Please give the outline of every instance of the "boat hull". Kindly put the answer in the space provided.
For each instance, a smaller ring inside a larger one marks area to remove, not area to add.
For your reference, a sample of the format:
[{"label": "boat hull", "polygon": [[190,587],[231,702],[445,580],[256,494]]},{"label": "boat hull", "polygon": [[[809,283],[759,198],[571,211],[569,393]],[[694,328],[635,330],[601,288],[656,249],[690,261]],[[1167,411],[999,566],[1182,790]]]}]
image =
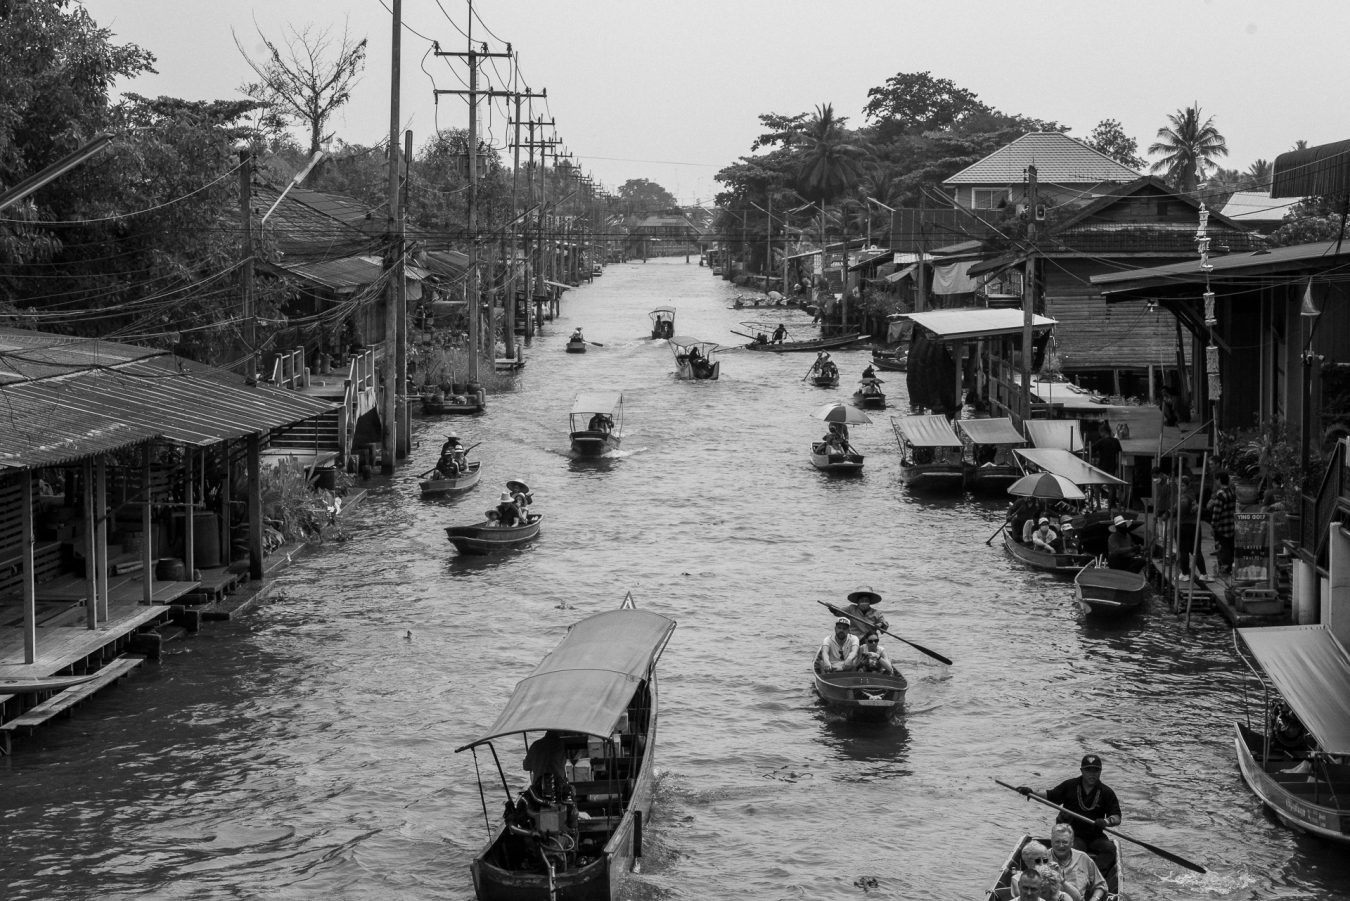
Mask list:
[{"label": "boat hull", "polygon": [[598,457],[612,450],[618,449],[621,443],[621,437],[613,434],[590,430],[570,433],[571,449],[579,456]]},{"label": "boat hull", "polygon": [[419,482],[423,497],[463,493],[473,488],[478,484],[481,474],[481,461],[470,462],[468,471],[454,478],[431,478]]},{"label": "boat hull", "polygon": [[901,464],[901,479],[910,490],[954,493],[961,491],[964,485],[964,469],[958,465],[937,463],[931,464],[908,464]]},{"label": "boat hull", "polygon": [[824,674],[812,667],[816,693],[827,707],[853,721],[883,722],[893,717],[902,709],[908,682],[903,675],[880,673],[844,672]]},{"label": "boat hull", "polygon": [[812,385],[816,387],[830,388],[839,386],[839,376],[828,376],[814,375],[809,378]]},{"label": "boat hull", "polygon": [[903,354],[891,354],[879,353],[874,351],[872,355],[873,367],[887,371],[907,371],[907,355]]},{"label": "boat hull", "polygon": [[[1335,806],[1327,795],[1327,782],[1320,782],[1321,796],[1312,793],[1318,783],[1308,781],[1308,773],[1289,774],[1281,772],[1294,766],[1300,761],[1282,753],[1282,759],[1270,762],[1263,766],[1260,758],[1266,737],[1240,723],[1235,723],[1235,745],[1239,768],[1245,781],[1254,794],[1284,823],[1291,828],[1345,844],[1350,842],[1350,806]],[[1338,785],[1341,797],[1347,797],[1346,786]]]},{"label": "boat hull", "polygon": [[535,539],[540,533],[542,515],[531,514],[531,522],[523,526],[503,527],[490,526],[487,521],[471,526],[446,527],[447,538],[461,554],[483,555],[519,547]]},{"label": "boat hull", "polygon": [[1034,569],[1071,575],[1075,574],[1092,561],[1091,555],[1077,554],[1051,553],[1030,548],[1005,534],[1004,541],[1005,550],[1015,559]]},{"label": "boat hull", "polygon": [[1101,567],[1093,563],[1081,569],[1075,577],[1075,599],[1087,614],[1105,617],[1119,617],[1128,615],[1142,609],[1150,591],[1146,575]]},{"label": "boat hull", "polygon": [[695,373],[693,367],[687,362],[677,361],[676,378],[680,380],[718,380],[720,373],[720,360],[712,363],[711,368],[707,370],[701,375]]},{"label": "boat hull", "polygon": [[581,353],[586,353],[587,349],[587,345],[585,341],[576,342],[569,340],[565,348],[567,353],[572,353],[576,354]]},{"label": "boat hull", "polygon": [[1023,475],[1015,467],[998,465],[987,465],[985,466],[971,466],[967,468],[966,476],[966,485],[973,491],[995,493],[1002,495],[1006,495],[1008,487]]},{"label": "boat hull", "polygon": [[812,465],[820,471],[836,474],[858,474],[862,472],[865,456],[855,453],[841,454],[824,452],[823,443],[817,442],[812,445],[810,458]]},{"label": "boat hull", "polygon": [[865,408],[874,408],[878,409],[885,408],[886,404],[886,397],[884,393],[863,394],[855,391],[853,398],[855,405]]},{"label": "boat hull", "polygon": [[753,342],[745,346],[750,350],[757,352],[788,353],[793,352],[806,352],[837,348],[851,344],[866,337],[860,333],[846,335],[810,341],[785,341],[778,344]]}]

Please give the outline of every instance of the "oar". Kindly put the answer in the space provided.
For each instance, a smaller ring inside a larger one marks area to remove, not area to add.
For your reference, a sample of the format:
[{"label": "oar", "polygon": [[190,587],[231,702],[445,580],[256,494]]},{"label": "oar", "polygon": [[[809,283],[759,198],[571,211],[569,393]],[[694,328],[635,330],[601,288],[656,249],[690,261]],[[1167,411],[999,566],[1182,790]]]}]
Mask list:
[{"label": "oar", "polygon": [[587,343],[597,347],[605,347],[605,344],[598,342],[587,340],[586,344]]},{"label": "oar", "polygon": [[[1174,853],[1144,841],[1132,837],[1107,826],[1104,831],[1138,845],[1155,854],[1190,870],[1201,873],[1208,873],[1207,869]],[[1094,824],[1093,820],[1080,814],[1063,807],[1034,792],[1030,792],[1028,797],[1090,825]],[[995,783],[1014,791],[1019,791],[1016,787],[995,778]]]},{"label": "oar", "polygon": [[1006,529],[1009,522],[1005,520],[998,530],[989,537],[986,541],[987,546],[991,545],[994,538],[995,538]]},{"label": "oar", "polygon": [[750,339],[753,341],[757,341],[757,336],[748,335],[748,334],[734,330],[728,330],[733,333]]},{"label": "oar", "polygon": [[805,380],[811,376],[815,372],[817,367],[814,361],[812,365],[808,370],[806,374],[802,378],[802,380]]},{"label": "oar", "polygon": [[824,601],[817,601],[837,616],[844,616],[861,624],[868,629],[878,629],[891,637],[901,641],[926,655],[947,665],[952,665],[952,660],[936,652],[901,637],[884,628],[878,627],[866,620],[849,613]]}]

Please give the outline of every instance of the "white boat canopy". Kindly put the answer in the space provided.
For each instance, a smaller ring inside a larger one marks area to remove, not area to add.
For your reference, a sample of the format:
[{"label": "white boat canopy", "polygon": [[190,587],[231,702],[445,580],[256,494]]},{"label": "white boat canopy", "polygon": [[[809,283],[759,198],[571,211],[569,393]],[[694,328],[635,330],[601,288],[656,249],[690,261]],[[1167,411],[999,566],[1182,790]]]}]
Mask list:
[{"label": "white boat canopy", "polygon": [[575,398],[571,410],[571,415],[600,413],[611,414],[622,404],[622,393],[615,391],[587,391],[578,393]]},{"label": "white boat canopy", "polygon": [[1123,485],[1127,483],[1086,462],[1066,450],[1055,448],[1017,448],[1014,452],[1043,470],[1067,479],[1080,487],[1090,485]]},{"label": "white boat canopy", "polygon": [[1335,755],[1350,755],[1350,657],[1324,625],[1298,625],[1277,627],[1239,628],[1238,632],[1279,692],[1318,743],[1323,752]]},{"label": "white boat canopy", "polygon": [[910,445],[917,447],[945,447],[962,448],[964,445],[953,429],[946,417],[940,414],[926,414],[891,418],[895,428]]},{"label": "white boat canopy", "polygon": [[656,321],[673,319],[676,312],[675,308],[668,306],[663,306],[655,309],[649,313],[649,317]]},{"label": "white boat canopy", "polygon": [[1080,425],[1077,420],[1026,420],[1024,424],[1028,437],[1037,448],[1057,448],[1071,452],[1084,449],[1081,437]]},{"label": "white boat canopy", "polygon": [[1026,439],[1015,428],[1010,418],[1000,418],[959,420],[956,424],[957,429],[964,433],[975,445],[1021,445],[1026,443]]}]

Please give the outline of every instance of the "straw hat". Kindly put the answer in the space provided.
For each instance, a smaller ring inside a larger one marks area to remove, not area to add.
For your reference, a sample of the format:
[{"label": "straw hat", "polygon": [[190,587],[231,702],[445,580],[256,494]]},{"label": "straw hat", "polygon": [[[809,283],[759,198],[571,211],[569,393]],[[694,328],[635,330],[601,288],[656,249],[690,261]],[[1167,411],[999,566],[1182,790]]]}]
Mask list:
[{"label": "straw hat", "polygon": [[847,595],[847,599],[851,602],[860,602],[865,600],[874,605],[881,601],[881,595],[869,586],[865,585],[861,585]]}]

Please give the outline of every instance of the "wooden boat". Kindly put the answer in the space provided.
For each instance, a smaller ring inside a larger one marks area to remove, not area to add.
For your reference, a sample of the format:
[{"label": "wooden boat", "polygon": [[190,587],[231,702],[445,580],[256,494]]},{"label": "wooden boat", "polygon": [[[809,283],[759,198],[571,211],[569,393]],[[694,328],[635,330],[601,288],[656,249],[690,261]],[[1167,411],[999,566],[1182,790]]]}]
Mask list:
[{"label": "wooden boat", "polygon": [[[1235,722],[1235,747],[1239,768],[1249,788],[1283,823],[1293,829],[1343,844],[1350,843],[1350,762],[1350,721],[1345,704],[1350,695],[1350,654],[1325,625],[1240,628],[1235,631],[1235,646],[1265,690],[1251,697],[1261,703],[1256,714],[1260,727],[1253,726],[1250,709],[1246,723]],[[1241,644],[1246,644],[1254,660],[1242,652]]]},{"label": "wooden boat", "polygon": [[902,709],[908,682],[903,675],[897,674],[858,672],[839,672],[821,673],[818,658],[813,665],[815,691],[826,706],[852,720],[878,722],[888,720]]},{"label": "wooden boat", "polygon": [[485,411],[485,394],[480,388],[477,392],[447,395],[440,393],[421,395],[421,407],[423,415],[471,414]]},{"label": "wooden boat", "polygon": [[420,482],[421,494],[425,497],[449,494],[458,494],[468,491],[478,484],[480,476],[481,461],[469,462],[467,471],[448,479],[438,470],[433,469],[429,472],[428,477]]},{"label": "wooden boat", "polygon": [[0,695],[11,695],[60,691],[70,687],[86,683],[98,677],[97,672],[92,674],[65,676],[52,676],[29,678],[0,678]]},{"label": "wooden boat", "polygon": [[720,373],[720,360],[713,360],[719,346],[714,342],[706,342],[689,336],[671,336],[669,342],[676,365],[675,378],[682,380],[717,380]]},{"label": "wooden boat", "polygon": [[1051,553],[1028,546],[1010,535],[1005,530],[1004,537],[1005,550],[1014,558],[1032,568],[1044,571],[1074,575],[1094,559],[1093,555],[1080,553]]},{"label": "wooden boat", "polygon": [[898,350],[890,352],[874,349],[872,353],[872,363],[875,368],[890,371],[907,371],[907,350]]},{"label": "wooden boat", "polygon": [[865,378],[860,381],[859,388],[854,392],[853,397],[854,402],[857,406],[865,408],[884,408],[886,404],[886,396],[880,387],[882,380],[874,378]]},{"label": "wooden boat", "polygon": [[497,526],[488,520],[471,526],[452,526],[445,529],[448,539],[461,554],[483,555],[524,545],[539,536],[542,514],[530,514],[527,524],[507,527]]},{"label": "wooden boat", "polygon": [[[768,341],[760,342],[756,339],[744,346],[751,351],[781,353],[818,351],[843,347],[856,342],[865,336],[860,333],[852,333],[835,337],[798,341],[784,341],[776,344]],[[740,334],[744,337],[755,337],[746,335],[733,331],[733,333]]]},{"label": "wooden boat", "polygon": [[651,338],[656,339],[670,339],[674,334],[674,321],[676,311],[674,307],[665,306],[657,308],[649,313],[652,323]]},{"label": "wooden boat", "polygon": [[[999,875],[986,895],[986,901],[1014,901],[1018,896],[1012,892],[1012,878],[1014,873],[1022,868],[1022,853],[1024,846],[1034,840],[1031,835],[1027,834],[1022,836],[1007,859]],[[1121,867],[1120,842],[1113,837],[1108,836],[1116,848],[1116,864],[1109,873],[1102,874],[1108,885],[1107,901],[1119,901],[1121,894]],[[1049,849],[1051,845],[1049,837],[1034,839]]]},{"label": "wooden boat", "polygon": [[587,349],[587,341],[583,338],[578,338],[574,336],[569,339],[565,347],[566,353],[586,353]]},{"label": "wooden boat", "polygon": [[837,372],[827,373],[815,372],[807,378],[814,387],[832,388],[838,386],[840,381]]},{"label": "wooden boat", "polygon": [[937,414],[923,414],[890,418],[901,452],[901,479],[908,487],[915,490],[946,491],[959,491],[964,483],[965,474],[962,459],[963,444],[945,417]]},{"label": "wooden boat", "polygon": [[571,449],[580,456],[599,456],[610,451],[618,449],[621,443],[622,421],[622,393],[614,391],[590,391],[577,394],[569,414]]},{"label": "wooden boat", "polygon": [[963,458],[966,472],[966,486],[975,491],[1006,492],[1009,486],[1024,474],[1013,452],[1014,449],[1025,445],[1026,441],[1013,424],[1011,418],[996,418],[958,420],[954,427],[969,442]]},{"label": "wooden boat", "polygon": [[1127,615],[1141,609],[1147,600],[1150,590],[1147,578],[1143,573],[1136,573],[1125,570],[1107,568],[1095,559],[1077,573],[1075,577],[1075,599],[1085,613],[1106,617],[1118,617]]},{"label": "wooden boat", "polygon": [[810,461],[818,470],[834,474],[854,474],[861,473],[864,463],[864,455],[854,452],[842,453],[833,453],[828,451],[824,442],[812,442]]},{"label": "wooden boat", "polygon": [[[593,615],[573,625],[561,642],[518,684],[488,733],[455,751],[488,748],[497,766],[480,768],[479,792],[505,789],[506,813],[481,851],[473,858],[471,869],[477,900],[484,901],[606,901],[617,898],[620,879],[642,855],[643,837],[653,807],[658,714],[656,664],[677,624],[669,617],[628,607]],[[569,760],[570,791],[552,792],[547,775],[513,796],[505,785],[529,743],[550,732],[559,736]],[[503,757],[513,765],[503,772]]]}]

